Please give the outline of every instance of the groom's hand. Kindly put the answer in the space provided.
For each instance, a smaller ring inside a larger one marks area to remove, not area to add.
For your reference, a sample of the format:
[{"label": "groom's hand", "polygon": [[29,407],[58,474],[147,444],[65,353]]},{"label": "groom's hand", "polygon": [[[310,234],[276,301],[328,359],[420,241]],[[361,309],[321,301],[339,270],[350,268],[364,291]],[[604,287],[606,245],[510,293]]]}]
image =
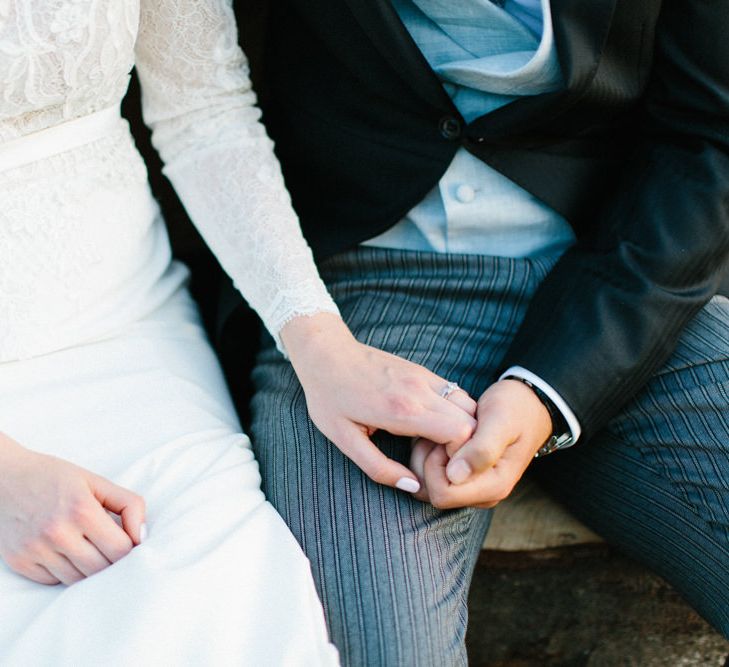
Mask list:
[{"label": "groom's hand", "polygon": [[375,482],[413,492],[418,491],[419,483],[412,471],[402,464],[387,457],[371,440],[372,433],[381,429],[395,435],[422,437],[447,446],[454,452],[472,437],[475,427],[476,402],[461,390],[451,393],[446,400],[441,394],[448,381],[419,365],[357,341],[341,319],[326,312],[309,317],[296,317],[281,330],[282,339],[305,394],[310,417],[319,430]]},{"label": "groom's hand", "polygon": [[414,443],[411,458],[411,465],[422,482],[418,498],[429,501],[438,508],[447,509],[466,506],[489,508],[508,497],[539,449],[551,434],[552,424],[548,411],[530,388],[518,381],[504,380],[491,386],[479,399],[477,411],[477,426],[472,437],[460,447],[451,445],[443,446],[423,439]]}]

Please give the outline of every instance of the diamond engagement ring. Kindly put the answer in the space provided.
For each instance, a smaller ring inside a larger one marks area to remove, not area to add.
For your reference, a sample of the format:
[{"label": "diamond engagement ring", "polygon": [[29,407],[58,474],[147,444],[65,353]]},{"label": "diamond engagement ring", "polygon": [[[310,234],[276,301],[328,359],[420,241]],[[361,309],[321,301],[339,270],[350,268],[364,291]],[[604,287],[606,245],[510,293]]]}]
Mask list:
[{"label": "diamond engagement ring", "polygon": [[448,382],[445,387],[441,390],[440,395],[442,398],[446,399],[455,391],[460,389],[459,385],[454,382]]}]

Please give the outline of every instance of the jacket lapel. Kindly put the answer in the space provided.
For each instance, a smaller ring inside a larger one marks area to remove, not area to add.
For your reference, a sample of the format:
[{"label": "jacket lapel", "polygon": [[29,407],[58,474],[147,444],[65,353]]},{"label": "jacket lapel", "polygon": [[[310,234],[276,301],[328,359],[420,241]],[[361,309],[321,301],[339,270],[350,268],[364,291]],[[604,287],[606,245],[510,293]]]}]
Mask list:
[{"label": "jacket lapel", "polygon": [[350,10],[377,49],[403,81],[428,103],[438,108],[452,107],[452,102],[417,46],[412,39],[389,0],[344,0]]},{"label": "jacket lapel", "polygon": [[552,13],[557,51],[565,79],[567,90],[581,91],[589,84],[594,75],[607,38],[617,0],[591,0],[587,3],[583,0],[551,0]]},{"label": "jacket lapel", "polygon": [[[485,136],[511,134],[542,123],[577,101],[594,77],[608,33],[617,0],[550,0],[557,52],[565,81],[563,90],[536,96],[520,98],[512,103],[496,110],[476,123],[479,133]],[[450,99],[436,76],[405,28],[389,0],[345,0],[347,5],[375,46],[401,78],[427,102],[439,108],[452,107]]]},{"label": "jacket lapel", "polygon": [[556,48],[565,83],[562,89],[541,95],[520,98],[475,122],[475,130],[486,139],[519,134],[548,121],[577,102],[594,78],[610,28],[617,0],[550,0]]}]

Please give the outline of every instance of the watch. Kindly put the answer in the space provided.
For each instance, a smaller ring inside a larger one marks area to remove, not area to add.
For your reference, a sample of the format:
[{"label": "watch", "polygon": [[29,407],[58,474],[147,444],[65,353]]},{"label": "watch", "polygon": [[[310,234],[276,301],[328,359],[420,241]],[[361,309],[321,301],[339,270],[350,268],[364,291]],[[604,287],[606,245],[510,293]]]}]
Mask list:
[{"label": "watch", "polygon": [[516,375],[509,375],[502,378],[518,381],[528,386],[534,393],[547,410],[550,416],[552,424],[552,433],[547,440],[535,454],[535,458],[539,458],[573,445],[575,441],[570,428],[562,413],[548,396],[540,389],[528,380]]}]

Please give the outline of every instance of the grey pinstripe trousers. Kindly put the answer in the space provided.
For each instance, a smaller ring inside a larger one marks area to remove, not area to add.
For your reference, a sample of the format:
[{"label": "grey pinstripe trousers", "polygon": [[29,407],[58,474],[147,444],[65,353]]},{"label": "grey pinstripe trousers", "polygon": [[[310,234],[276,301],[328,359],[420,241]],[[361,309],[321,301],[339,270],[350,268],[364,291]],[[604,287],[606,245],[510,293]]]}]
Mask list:
[{"label": "grey pinstripe trousers", "polygon": [[[303,393],[290,367],[268,339],[253,371],[256,388],[251,432],[267,496],[282,515],[309,556],[332,636],[345,665],[458,665],[466,663],[467,594],[475,562],[490,520],[490,511],[467,509],[443,511],[371,482],[316,430],[308,418]],[[729,300],[716,298],[688,325],[673,356],[635,399],[592,441],[544,459],[536,471],[578,516],[613,543],[669,580],[703,616],[729,637]],[[345,318],[359,340],[420,363],[478,396],[488,385],[534,291],[556,258],[532,260],[359,248],[326,261],[321,271]],[[383,434],[377,443],[391,456],[407,462],[408,442]]]}]

